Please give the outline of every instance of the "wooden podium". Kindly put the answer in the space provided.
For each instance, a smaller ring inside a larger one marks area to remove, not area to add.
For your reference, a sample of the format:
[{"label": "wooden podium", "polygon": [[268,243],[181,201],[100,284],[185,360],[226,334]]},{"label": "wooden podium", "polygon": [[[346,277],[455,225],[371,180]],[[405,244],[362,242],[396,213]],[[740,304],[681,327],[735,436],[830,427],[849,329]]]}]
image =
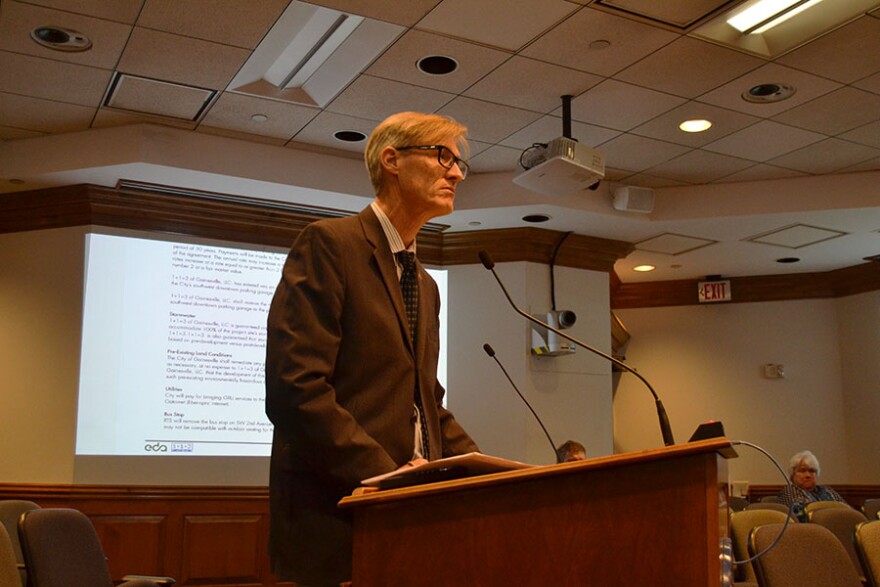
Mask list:
[{"label": "wooden podium", "polygon": [[716,587],[722,584],[722,545],[728,544],[727,459],[737,456],[729,441],[721,438],[650,450],[353,496],[341,500],[340,507],[352,508],[355,525],[352,587],[574,586],[600,586]]}]

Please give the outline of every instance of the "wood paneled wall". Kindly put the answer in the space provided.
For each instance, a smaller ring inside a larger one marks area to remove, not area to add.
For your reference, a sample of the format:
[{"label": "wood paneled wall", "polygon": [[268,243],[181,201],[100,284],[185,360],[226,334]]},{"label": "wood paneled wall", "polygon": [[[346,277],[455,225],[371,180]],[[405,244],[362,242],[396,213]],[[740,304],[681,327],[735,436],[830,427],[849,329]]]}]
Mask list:
[{"label": "wood paneled wall", "polygon": [[[184,190],[168,186],[141,184],[109,188],[91,185],[78,185],[6,194],[0,200],[0,233],[86,225],[92,225],[171,233],[287,248],[307,224],[317,219],[350,214],[340,211],[243,197]],[[426,263],[441,266],[477,263],[480,250],[488,251],[496,262],[525,261],[550,264],[557,244],[567,235],[556,231],[530,227],[482,231],[444,233],[444,225],[428,224],[419,235],[419,256]],[[573,234],[566,237],[555,261],[557,265],[610,273],[611,309],[697,305],[697,279],[624,284],[618,279],[613,268],[616,261],[627,256],[634,248],[632,243]],[[870,262],[847,268],[826,272],[731,278],[733,303],[841,297],[880,289],[880,262]]]},{"label": "wood paneled wall", "polygon": [[113,579],[119,581],[125,574],[142,574],[175,577],[179,586],[226,587],[293,585],[276,581],[269,568],[268,549],[268,489],[264,487],[253,488],[223,487],[116,486],[5,484],[0,486],[0,499],[28,499],[44,507],[72,507],[87,514],[95,526],[108,559]]}]

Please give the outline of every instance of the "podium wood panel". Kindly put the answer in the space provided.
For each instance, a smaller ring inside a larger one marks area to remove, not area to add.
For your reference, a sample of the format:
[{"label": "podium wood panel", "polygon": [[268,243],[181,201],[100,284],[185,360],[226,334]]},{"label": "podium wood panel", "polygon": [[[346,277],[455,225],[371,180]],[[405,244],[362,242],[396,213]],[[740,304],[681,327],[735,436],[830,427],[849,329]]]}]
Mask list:
[{"label": "podium wood panel", "polygon": [[599,585],[604,587],[641,585],[716,586],[721,584],[720,543],[727,534],[727,464],[721,452],[732,451],[728,442],[716,440],[642,452],[390,491],[343,499],[341,506],[354,508],[355,532],[352,587],[430,585],[434,587],[467,585],[570,586]]}]

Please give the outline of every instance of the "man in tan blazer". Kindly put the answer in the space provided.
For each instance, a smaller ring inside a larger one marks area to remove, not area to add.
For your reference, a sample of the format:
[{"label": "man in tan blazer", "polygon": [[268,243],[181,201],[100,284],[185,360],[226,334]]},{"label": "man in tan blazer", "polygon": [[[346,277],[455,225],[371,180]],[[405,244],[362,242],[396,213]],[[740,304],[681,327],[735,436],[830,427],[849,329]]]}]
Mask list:
[{"label": "man in tan blazer", "polygon": [[416,260],[418,290],[417,317],[411,334],[400,279],[405,270],[397,252],[415,252],[416,233],[430,219],[452,212],[456,186],[467,174],[467,165],[459,156],[467,148],[465,127],[446,117],[404,112],[387,118],[373,131],[366,148],[366,161],[377,200],[354,217],[317,221],[304,229],[291,249],[269,313],[266,370],[266,412],[275,426],[270,477],[270,554],[275,575],[308,586],[335,585],[351,577],[351,520],[335,505],[366,478],[409,466],[413,463],[475,451],[477,446],[441,403],[445,392],[436,377],[439,348],[439,296],[436,284]]}]

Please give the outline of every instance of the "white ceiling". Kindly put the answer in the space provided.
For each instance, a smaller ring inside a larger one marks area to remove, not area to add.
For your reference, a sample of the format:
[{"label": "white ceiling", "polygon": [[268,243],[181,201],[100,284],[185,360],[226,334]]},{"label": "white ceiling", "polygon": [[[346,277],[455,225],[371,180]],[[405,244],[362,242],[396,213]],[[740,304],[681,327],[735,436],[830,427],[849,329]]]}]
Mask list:
[{"label": "white ceiling", "polygon": [[[106,129],[150,122],[195,134],[203,143],[219,137],[234,138],[238,149],[262,153],[318,151],[350,160],[359,156],[364,142],[343,143],[332,136],[338,129],[369,133],[378,121],[398,110],[434,111],[455,117],[470,128],[472,175],[461,187],[455,214],[438,220],[456,231],[522,226],[524,214],[547,214],[546,228],[644,244],[615,267],[624,282],[720,275],[735,276],[830,270],[857,264],[880,251],[880,10],[875,8],[772,60],[697,39],[695,30],[717,10],[740,4],[739,0],[615,0],[314,0],[310,2],[374,19],[397,33],[387,48],[322,108],[246,92],[232,82],[291,3],[287,0],[2,0],[0,16],[0,193],[81,180],[112,185],[121,177],[206,189],[275,198],[272,169],[243,184],[219,171],[170,174],[154,162],[119,166],[109,159],[102,165],[41,168],[38,153],[56,134],[98,134]],[[561,98],[571,94],[572,136],[606,155],[606,177],[599,189],[552,199],[512,185],[522,150],[563,135]],[[54,52],[31,41],[30,30],[45,25],[74,29],[92,38],[93,48],[83,53]],[[610,194],[621,185],[653,188],[655,205],[652,214],[615,211]],[[765,105],[744,101],[740,95],[754,85],[780,82],[797,88],[789,100]],[[414,66],[428,54],[454,57],[460,68],[446,76],[428,76]],[[695,117],[713,120],[712,129],[702,134],[682,134],[677,123]],[[652,274],[634,274],[630,268],[645,261],[659,266]],[[367,198],[350,198],[339,206],[357,210]],[[683,249],[641,250],[659,241]],[[9,163],[23,152],[29,157],[27,165]],[[778,264],[785,257],[799,257],[797,264]],[[756,238],[786,228],[780,237]],[[260,123],[251,119],[253,113],[269,117]],[[691,238],[709,243],[692,249]]]}]

